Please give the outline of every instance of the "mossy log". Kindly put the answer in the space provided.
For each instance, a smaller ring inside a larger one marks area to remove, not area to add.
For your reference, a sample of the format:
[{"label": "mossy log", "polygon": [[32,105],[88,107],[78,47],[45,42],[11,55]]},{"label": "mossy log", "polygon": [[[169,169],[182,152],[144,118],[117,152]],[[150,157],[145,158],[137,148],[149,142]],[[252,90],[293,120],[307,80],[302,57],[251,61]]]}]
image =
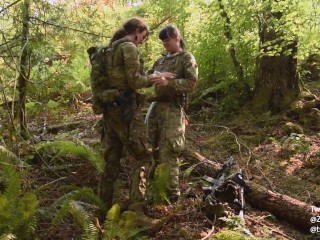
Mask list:
[{"label": "mossy log", "polygon": [[[251,193],[247,194],[245,197],[246,202],[251,206],[261,210],[267,211],[280,219],[284,220],[294,225],[299,229],[309,232],[312,226],[318,226],[320,229],[320,208],[300,201],[291,197],[290,196],[271,191],[264,187],[253,182],[247,182],[251,189]],[[184,152],[184,157],[192,164],[197,164],[197,171],[202,175],[207,175],[211,176],[219,170],[222,166],[222,164],[213,161],[206,158],[195,152],[189,150]],[[310,221],[311,217],[316,217],[317,223],[311,223]]]},{"label": "mossy log", "polygon": [[60,124],[56,125],[48,126],[47,131],[47,132],[52,134],[56,134],[60,131],[64,131],[66,132],[71,131],[82,126],[92,122],[92,127],[94,124],[94,120],[90,121],[77,121],[65,123]]}]

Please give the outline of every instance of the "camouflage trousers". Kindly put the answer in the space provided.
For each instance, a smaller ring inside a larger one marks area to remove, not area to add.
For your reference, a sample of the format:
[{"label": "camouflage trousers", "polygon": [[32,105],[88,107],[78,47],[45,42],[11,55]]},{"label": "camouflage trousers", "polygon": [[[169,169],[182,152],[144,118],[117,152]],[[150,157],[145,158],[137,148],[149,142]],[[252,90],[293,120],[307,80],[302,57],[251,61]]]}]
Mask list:
[{"label": "camouflage trousers", "polygon": [[105,204],[106,210],[111,209],[114,191],[114,184],[119,174],[120,168],[120,160],[123,155],[125,149],[132,157],[133,155],[135,163],[130,176],[130,188],[129,199],[130,203],[143,201],[150,167],[153,162],[152,150],[152,146],[150,142],[147,138],[147,134],[146,127],[143,121],[143,117],[140,109],[137,109],[134,114],[132,122],[128,125],[122,121],[121,107],[108,107],[103,116],[103,130],[101,138],[101,149],[105,162],[105,169],[101,176],[98,192],[101,198]]},{"label": "camouflage trousers", "polygon": [[161,102],[156,102],[156,103],[151,112],[148,121],[148,130],[149,136],[155,150],[155,160],[157,164],[164,164],[168,166],[170,177],[167,186],[167,192],[169,199],[180,196],[179,181],[179,156],[181,152],[185,149],[185,118],[186,116],[183,108],[175,106],[174,104]]}]

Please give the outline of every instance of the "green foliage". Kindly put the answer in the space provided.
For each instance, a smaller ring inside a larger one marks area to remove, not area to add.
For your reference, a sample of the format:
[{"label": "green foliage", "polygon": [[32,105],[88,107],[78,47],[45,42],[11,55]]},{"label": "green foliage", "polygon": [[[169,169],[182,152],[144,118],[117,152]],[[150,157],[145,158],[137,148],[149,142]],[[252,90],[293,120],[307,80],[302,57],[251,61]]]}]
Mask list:
[{"label": "green foliage", "polygon": [[110,210],[107,213],[106,219],[104,223],[105,234],[103,239],[107,240],[111,240],[115,238],[117,233],[120,229],[119,230],[120,214],[120,207],[118,204],[114,204]]},{"label": "green foliage", "polygon": [[61,107],[59,103],[53,100],[49,100],[47,104],[47,107],[48,111],[51,115],[55,115],[59,113],[61,111]]},{"label": "green foliage", "polygon": [[36,212],[38,208],[38,201],[36,195],[31,192],[22,192],[21,189],[22,173],[18,172],[13,164],[17,159],[15,155],[0,145],[0,176],[1,176],[0,180],[5,187],[4,191],[0,193],[0,239],[9,239],[10,236],[20,239],[32,239],[33,237],[36,224]]},{"label": "green foliage", "polygon": [[311,140],[307,138],[306,137],[304,134],[291,133],[289,137],[283,142],[283,146],[286,150],[286,151],[302,153],[306,153],[309,151],[311,144]]},{"label": "green foliage", "polygon": [[167,184],[170,178],[170,175],[169,168],[168,164],[163,163],[163,164],[158,165],[155,170],[154,177],[154,179],[150,181],[151,192],[152,198],[153,203],[161,203],[165,202],[170,203],[170,202],[167,195]]},{"label": "green foliage", "polygon": [[85,232],[80,239],[87,240],[99,239],[108,240],[118,239],[121,240],[145,240],[149,239],[139,234],[146,229],[142,228],[136,228],[136,221],[137,217],[135,212],[127,211],[121,215],[120,211],[120,207],[118,204],[114,204],[110,210],[107,213],[105,222],[103,224],[103,231],[102,236],[99,237],[98,230],[96,227],[89,223],[88,219],[83,211],[77,213],[85,215],[81,218],[84,220],[81,226],[82,226]]},{"label": "green foliage", "polygon": [[245,235],[236,231],[226,230],[224,230],[220,232],[213,238],[209,238],[212,240],[246,240],[255,239],[253,236],[252,238]]},{"label": "green foliage", "polygon": [[93,234],[92,229],[93,229],[92,222],[93,218],[92,214],[93,210],[102,209],[103,204],[101,200],[97,195],[93,193],[92,189],[88,188],[83,188],[71,186],[65,187],[63,188],[72,189],[73,190],[59,198],[52,206],[53,209],[59,208],[58,209],[52,222],[52,227],[56,226],[66,217],[70,214],[75,218],[77,222],[84,231],[84,235],[88,235]]},{"label": "green foliage", "polygon": [[126,239],[135,240],[146,240],[150,238],[146,238],[148,237],[143,236],[143,232],[147,229],[147,226],[143,227],[138,227],[136,223],[140,221],[139,218],[139,213],[134,212],[130,211],[125,211],[121,216],[118,229],[117,231],[117,235],[120,239],[121,240],[128,240]]},{"label": "green foliage", "polygon": [[37,147],[38,151],[42,152],[48,149],[54,148],[57,152],[53,155],[56,155],[50,160],[53,161],[53,162],[61,157],[66,156],[74,156],[82,158],[89,161],[95,169],[99,172],[103,172],[104,166],[104,160],[100,153],[100,152],[97,151],[87,146],[80,142],[76,143],[69,141],[54,141],[52,142],[41,143],[37,145]]},{"label": "green foliage", "polygon": [[221,240],[228,239],[241,240],[245,240],[256,239],[245,226],[245,223],[243,219],[242,219],[238,216],[231,216],[227,217],[222,217],[218,219],[222,220],[228,229],[229,230],[224,230],[218,233],[213,239]]},{"label": "green foliage", "polygon": [[[230,55],[230,46],[234,46],[237,59],[243,68],[245,85],[254,88],[257,65],[257,58],[262,55],[259,35],[263,14],[269,12],[276,12],[282,15],[281,19],[272,18],[267,28],[273,28],[277,33],[281,33],[278,39],[264,43],[269,55],[278,55],[281,51],[285,54],[290,54],[288,45],[298,40],[298,52],[296,56],[299,64],[304,63],[306,59],[319,51],[319,17],[320,7],[316,1],[299,1],[295,0],[281,1],[257,1],[253,2],[248,0],[221,1],[230,20],[229,24],[221,14],[218,1],[188,0],[179,1],[161,0],[146,0],[136,4],[124,1],[119,1],[103,3],[94,1],[90,4],[76,3],[53,3],[46,1],[31,2],[31,11],[29,48],[32,52],[30,60],[30,83],[28,87],[28,96],[32,102],[48,103],[50,99],[62,103],[69,102],[75,98],[80,98],[81,93],[89,91],[89,64],[87,60],[86,51],[88,47],[96,45],[107,44],[114,31],[128,18],[134,16],[143,17],[152,29],[148,42],[141,46],[140,50],[147,70],[164,50],[162,45],[158,38],[158,32],[165,24],[173,24],[179,27],[190,52],[194,53],[198,63],[200,80],[196,92],[192,95],[195,99],[206,89],[214,90],[210,97],[218,103],[223,103],[223,110],[232,111],[239,108],[237,102],[241,100],[239,105],[244,104],[250,96],[244,96],[244,85],[238,82],[234,64]],[[2,30],[0,52],[3,57],[0,61],[0,71],[5,83],[3,87],[7,95],[13,99],[17,97],[15,93],[15,81],[17,73],[16,64],[19,60],[22,9],[20,1],[1,14],[0,21],[5,22],[2,26]],[[225,35],[226,26],[230,29],[231,39],[227,39]],[[28,108],[31,112],[30,116],[34,115],[34,105]],[[217,89],[211,89],[217,85]]]},{"label": "green foliage", "polygon": [[29,116],[31,117],[35,117],[39,115],[39,113],[41,110],[41,105],[37,102],[33,102],[31,101],[26,103],[26,111],[27,111]]}]

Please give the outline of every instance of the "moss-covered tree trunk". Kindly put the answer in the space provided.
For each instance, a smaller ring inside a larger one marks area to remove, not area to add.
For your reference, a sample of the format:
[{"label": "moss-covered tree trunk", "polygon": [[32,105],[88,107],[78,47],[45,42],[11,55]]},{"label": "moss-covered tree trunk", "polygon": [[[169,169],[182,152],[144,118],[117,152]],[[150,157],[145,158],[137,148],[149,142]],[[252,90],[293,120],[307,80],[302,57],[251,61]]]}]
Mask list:
[{"label": "moss-covered tree trunk", "polygon": [[26,98],[27,87],[27,83],[29,76],[30,68],[28,59],[29,55],[29,28],[29,12],[30,4],[29,0],[25,0],[22,9],[23,18],[22,29],[22,45],[20,63],[18,82],[19,100],[19,113],[18,111],[20,126],[20,133],[23,138],[28,138],[27,129],[26,112],[25,108]]},{"label": "moss-covered tree trunk", "polygon": [[301,91],[297,71],[297,62],[295,58],[297,51],[297,40],[287,39],[286,38],[281,30],[281,21],[282,13],[278,12],[274,13],[270,11],[266,11],[261,22],[260,31],[260,43],[262,55],[258,62],[257,73],[253,103],[255,109],[261,111],[266,111],[270,110],[274,113],[276,113],[287,108],[298,96]]}]

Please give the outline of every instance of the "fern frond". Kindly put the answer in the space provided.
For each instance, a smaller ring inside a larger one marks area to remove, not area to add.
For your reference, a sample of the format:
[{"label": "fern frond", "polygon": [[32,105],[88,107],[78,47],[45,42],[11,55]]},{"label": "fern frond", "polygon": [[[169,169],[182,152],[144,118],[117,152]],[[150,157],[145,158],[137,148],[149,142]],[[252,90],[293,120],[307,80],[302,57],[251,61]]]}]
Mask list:
[{"label": "fern frond", "polygon": [[91,217],[89,213],[86,210],[81,204],[81,202],[75,201],[70,201],[69,204],[69,210],[70,212],[77,221],[79,225],[80,225],[82,229],[85,229],[90,221]]},{"label": "fern frond", "polygon": [[[61,207],[60,208],[57,212],[52,222],[53,227],[60,223],[62,219],[68,215],[69,213],[76,214],[76,212],[74,212],[74,202],[84,202],[82,203],[89,205],[83,201],[87,201],[93,204],[91,208],[102,208],[103,204],[100,198],[95,194],[91,188],[83,188],[72,186],[64,186],[65,189],[72,189],[72,191],[66,194],[65,194],[57,200],[56,200],[52,206],[52,208],[58,208],[59,205]],[[77,201],[80,200],[82,201]],[[80,220],[80,215],[79,218]]]},{"label": "fern frond", "polygon": [[26,192],[20,199],[17,197],[14,199],[9,198],[3,194],[0,197],[0,232],[3,233],[13,234],[19,239],[32,239],[33,234],[36,226],[36,212],[38,208],[38,201],[35,195],[30,192]]},{"label": "fern frond", "polygon": [[169,165],[164,163],[159,165],[158,165],[155,171],[154,179],[152,180],[150,184],[151,184],[152,194],[154,203],[161,203],[165,201],[167,202],[169,201],[167,195],[167,184],[170,179]]},{"label": "fern frond", "polygon": [[2,176],[3,182],[6,188],[5,189],[4,194],[10,199],[15,199],[13,198],[19,196],[20,192],[21,185],[21,181],[22,173],[20,173],[16,171],[14,166],[13,165],[9,165],[5,164],[4,165],[0,165],[1,174]]},{"label": "fern frond", "polygon": [[10,205],[9,201],[7,197],[1,194],[0,197],[0,232],[7,232],[4,230],[8,227],[7,224],[10,218]]},{"label": "fern frond", "polygon": [[115,238],[115,233],[117,233],[119,229],[120,213],[120,208],[119,204],[114,204],[111,209],[107,212],[106,220],[104,223],[105,234],[104,239],[109,240],[111,240]]},{"label": "fern frond", "polygon": [[69,193],[65,194],[56,201],[52,206],[54,209],[60,207],[52,221],[52,228],[59,224],[62,220],[64,218],[70,214],[74,217],[84,232],[82,239],[87,239],[89,240],[98,239],[98,230],[92,222],[93,217],[90,211],[92,209],[102,208],[103,204],[100,198],[95,194],[91,188],[82,188],[74,186],[62,186],[63,189],[71,190]]},{"label": "fern frond", "polygon": [[65,185],[60,188],[62,190],[70,190],[70,192],[64,195],[55,201],[55,203],[51,206],[56,207],[59,205],[63,204],[63,202],[69,202],[72,200],[81,200],[92,203],[93,204],[98,208],[102,208],[103,207],[103,203],[101,199],[95,194],[91,188],[83,187],[78,187],[69,185]]},{"label": "fern frond", "polygon": [[21,175],[15,169],[16,166],[14,164],[17,159],[16,155],[4,147],[0,145],[0,181],[5,185],[7,193],[8,194],[12,195],[11,197],[15,196],[17,195],[21,185],[21,180],[20,182]]},{"label": "fern frond", "polygon": [[11,162],[7,160],[17,159],[17,156],[9,150],[5,148],[6,147],[0,145],[0,157],[1,161],[3,161],[8,163]]},{"label": "fern frond", "polygon": [[82,143],[83,144],[77,144],[73,142],[69,141],[52,141],[54,142],[50,142],[42,143],[38,144],[37,149],[39,151],[44,151],[49,148],[54,148],[58,151],[52,160],[55,160],[63,156],[67,156],[70,155],[79,157],[88,160],[92,165],[98,172],[103,172],[105,162],[103,158],[99,152],[89,147]]},{"label": "fern frond", "polygon": [[15,217],[20,219],[19,220],[15,227],[16,231],[14,231],[18,239],[32,239],[36,226],[36,212],[38,208],[39,202],[35,194],[30,192],[26,192],[18,201],[16,210],[17,214]]},{"label": "fern frond", "polygon": [[34,216],[34,214],[36,211],[38,207],[39,203],[35,194],[30,192],[26,192],[18,201],[18,209],[21,214],[20,217],[25,221],[27,221]]},{"label": "fern frond", "polygon": [[83,240],[91,240],[98,239],[99,236],[99,232],[96,226],[95,226],[92,222],[88,224],[84,230],[84,232],[81,238]]},{"label": "fern frond", "polygon": [[0,145],[0,174],[2,182],[4,183],[5,189],[0,196],[0,231],[3,235],[0,237],[7,237],[14,236],[18,239],[32,239],[36,223],[36,212],[38,208],[38,201],[36,195],[30,192],[23,193],[21,190],[21,185],[23,173],[17,171],[14,163],[18,163],[18,158],[11,152]]}]

